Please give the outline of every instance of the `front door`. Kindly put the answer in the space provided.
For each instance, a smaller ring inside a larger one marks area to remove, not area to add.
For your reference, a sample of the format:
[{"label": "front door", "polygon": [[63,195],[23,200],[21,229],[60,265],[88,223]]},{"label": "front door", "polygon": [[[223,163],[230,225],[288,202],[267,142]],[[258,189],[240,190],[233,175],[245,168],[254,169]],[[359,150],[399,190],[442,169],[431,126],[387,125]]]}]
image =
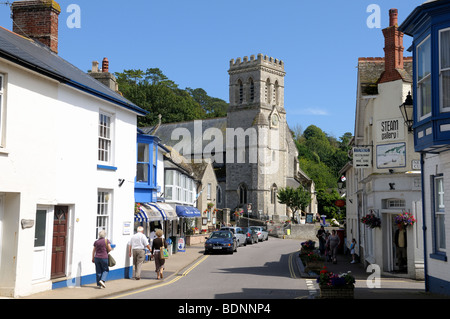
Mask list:
[{"label": "front door", "polygon": [[55,208],[53,224],[53,238],[52,253],[51,276],[52,279],[66,276],[65,269],[66,271],[66,244],[67,228],[68,206],[56,206]]}]

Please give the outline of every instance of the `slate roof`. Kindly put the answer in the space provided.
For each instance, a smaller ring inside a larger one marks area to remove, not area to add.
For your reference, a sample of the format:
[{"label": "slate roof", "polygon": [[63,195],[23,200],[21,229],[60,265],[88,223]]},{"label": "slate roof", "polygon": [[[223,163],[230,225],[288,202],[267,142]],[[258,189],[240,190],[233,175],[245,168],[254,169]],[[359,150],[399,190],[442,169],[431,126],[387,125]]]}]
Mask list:
[{"label": "slate roof", "polygon": [[[374,95],[378,94],[378,82],[382,74],[385,70],[385,63],[384,58],[380,57],[371,57],[367,58],[359,58],[358,63],[360,87],[361,87],[361,95]],[[404,60],[404,69],[396,69],[400,74],[405,82],[412,83],[412,59],[405,57]]]},{"label": "slate roof", "polygon": [[51,51],[48,47],[36,41],[21,36],[0,26],[0,57],[63,83],[88,93],[109,101],[122,107],[130,110],[144,116],[148,112],[128,100],[118,93],[110,89],[70,63]]},{"label": "slate roof", "polygon": [[[194,145],[202,145],[201,151],[203,151],[206,145],[210,144],[214,139],[219,137],[214,137],[210,140],[204,140],[203,135],[206,130],[212,128],[220,130],[224,148],[226,144],[225,144],[227,121],[227,117],[221,117],[219,118],[215,118],[196,121],[191,121],[172,123],[161,124],[159,127],[141,127],[140,129],[146,134],[155,135],[159,137],[162,144],[173,147],[174,146],[182,140],[180,139],[172,139],[172,134],[176,129],[180,129],[179,132],[183,134],[183,131],[188,130],[190,134],[192,148],[190,154],[195,154],[194,149]],[[197,134],[196,133],[195,129],[199,130]],[[174,136],[174,138],[178,138],[178,136]],[[197,128],[196,125],[200,125]]]}]

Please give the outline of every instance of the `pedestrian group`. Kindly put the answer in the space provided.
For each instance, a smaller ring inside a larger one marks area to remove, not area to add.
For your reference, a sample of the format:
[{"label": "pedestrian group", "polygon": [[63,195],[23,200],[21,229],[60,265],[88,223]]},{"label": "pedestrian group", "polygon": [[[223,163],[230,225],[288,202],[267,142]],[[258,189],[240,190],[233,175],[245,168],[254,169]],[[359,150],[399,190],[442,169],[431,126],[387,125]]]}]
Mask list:
[{"label": "pedestrian group", "polygon": [[[323,228],[325,226],[321,226],[317,233],[316,237],[319,239],[319,248],[320,254],[325,256],[326,261],[330,262],[337,263],[337,250],[339,245],[341,241],[339,236],[337,234],[336,230],[332,230],[331,234]],[[356,256],[355,249],[356,245],[356,241],[353,237],[350,247],[350,252],[352,256],[351,264],[356,262]]]},{"label": "pedestrian group", "polygon": [[[140,280],[141,274],[142,266],[146,258],[146,248],[148,249],[150,258],[155,261],[155,271],[157,275],[157,279],[163,279],[163,275],[165,262],[165,258],[163,257],[162,250],[168,246],[167,242],[164,239],[163,231],[161,229],[157,229],[151,237],[151,242],[144,234],[144,228],[139,226],[136,233],[131,237],[128,246],[129,257],[133,259],[134,276],[132,277],[136,280]],[[106,282],[110,266],[108,256],[112,249],[110,240],[106,239],[106,232],[102,229],[99,233],[98,238],[93,244],[92,261],[95,265],[96,273],[96,281],[98,289],[106,288]]]}]

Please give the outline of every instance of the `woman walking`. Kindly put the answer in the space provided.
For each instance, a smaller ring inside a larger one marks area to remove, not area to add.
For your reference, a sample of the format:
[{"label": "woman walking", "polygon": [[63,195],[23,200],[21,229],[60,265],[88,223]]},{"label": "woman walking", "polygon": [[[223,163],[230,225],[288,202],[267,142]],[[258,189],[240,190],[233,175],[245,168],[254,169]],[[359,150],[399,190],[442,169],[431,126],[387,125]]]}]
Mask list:
[{"label": "woman walking", "polygon": [[340,243],[340,239],[338,235],[337,234],[336,230],[332,230],[332,234],[329,236],[328,240],[331,252],[332,257],[332,261],[335,265],[337,262],[337,249]]},{"label": "woman walking", "polygon": [[167,248],[167,244],[162,236],[163,236],[163,232],[161,229],[157,229],[155,233],[157,237],[153,240],[152,247],[152,255],[154,256],[155,264],[155,271],[157,274],[157,279],[163,278],[163,275],[165,260],[160,258],[160,251],[162,247]]},{"label": "woman walking", "polygon": [[106,288],[105,282],[109,272],[108,261],[108,253],[112,250],[110,241],[106,239],[106,232],[103,230],[99,232],[99,239],[94,242],[94,246],[92,254],[92,261],[95,265],[96,271],[96,280],[98,288]]}]

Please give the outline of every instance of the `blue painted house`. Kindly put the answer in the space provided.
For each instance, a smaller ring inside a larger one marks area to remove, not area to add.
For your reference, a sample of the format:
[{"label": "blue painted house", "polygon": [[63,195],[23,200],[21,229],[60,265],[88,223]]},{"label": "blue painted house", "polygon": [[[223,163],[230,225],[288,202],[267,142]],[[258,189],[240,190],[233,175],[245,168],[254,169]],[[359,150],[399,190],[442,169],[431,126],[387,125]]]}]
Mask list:
[{"label": "blue painted house", "polygon": [[423,213],[424,261],[426,290],[431,292],[450,295],[450,266],[447,254],[450,248],[450,220],[447,216],[450,211],[450,197],[444,195],[450,188],[450,38],[450,0],[433,0],[425,2],[414,10],[398,29],[413,38],[413,43],[411,49],[413,53],[413,130],[415,151],[421,154]]}]

